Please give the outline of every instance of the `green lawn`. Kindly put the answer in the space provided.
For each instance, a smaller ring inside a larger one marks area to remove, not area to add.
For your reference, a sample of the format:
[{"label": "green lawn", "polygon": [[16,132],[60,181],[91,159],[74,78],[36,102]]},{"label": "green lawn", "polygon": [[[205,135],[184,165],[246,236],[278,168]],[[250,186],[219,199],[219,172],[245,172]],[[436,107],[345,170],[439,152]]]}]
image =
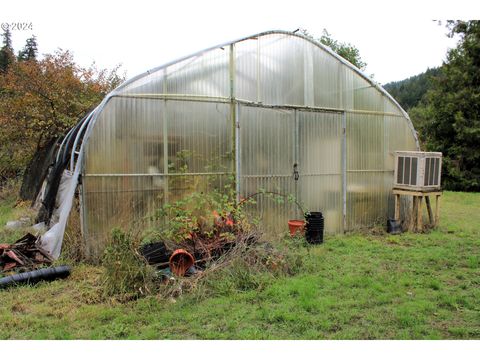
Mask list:
[{"label": "green lawn", "polygon": [[480,194],[446,192],[442,198],[441,227],[428,234],[403,234],[399,236],[362,235],[358,234],[328,238],[323,245],[310,248],[304,271],[296,276],[279,278],[261,282],[258,289],[245,291],[236,290],[224,291],[212,297],[201,297],[189,294],[172,301],[151,296],[125,304],[102,302],[99,293],[100,268],[85,265],[77,266],[69,279],[30,287],[17,288],[0,292],[0,339],[75,339],[79,338],[112,339],[136,338],[145,339],[414,339],[480,338]]}]

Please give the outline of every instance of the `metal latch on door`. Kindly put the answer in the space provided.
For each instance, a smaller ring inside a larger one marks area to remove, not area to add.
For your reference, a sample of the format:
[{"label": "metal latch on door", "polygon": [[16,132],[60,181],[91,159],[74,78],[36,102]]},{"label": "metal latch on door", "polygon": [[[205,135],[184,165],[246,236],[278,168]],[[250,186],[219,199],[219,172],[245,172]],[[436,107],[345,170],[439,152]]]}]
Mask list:
[{"label": "metal latch on door", "polygon": [[293,173],[295,182],[296,180],[297,182],[299,178],[299,174],[297,169],[298,165],[297,163],[294,163],[293,168]]}]

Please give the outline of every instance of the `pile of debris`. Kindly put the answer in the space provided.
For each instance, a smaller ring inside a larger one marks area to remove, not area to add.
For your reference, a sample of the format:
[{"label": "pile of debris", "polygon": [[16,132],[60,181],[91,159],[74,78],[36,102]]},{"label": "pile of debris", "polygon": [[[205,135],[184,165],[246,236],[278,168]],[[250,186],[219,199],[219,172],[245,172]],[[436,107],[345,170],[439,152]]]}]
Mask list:
[{"label": "pile of debris", "polygon": [[178,276],[194,275],[199,270],[204,270],[210,264],[229,254],[237,247],[247,248],[259,240],[260,234],[255,231],[246,231],[240,222],[235,221],[234,217],[229,214],[222,216],[213,211],[214,219],[213,227],[206,227],[201,224],[196,224],[191,230],[184,240],[179,242],[165,241],[152,243],[145,245],[140,248],[140,252],[150,265],[154,265],[157,269],[165,269]]},{"label": "pile of debris", "polygon": [[52,257],[44,250],[37,245],[37,237],[29,233],[17,241],[13,244],[0,244],[0,271],[5,272],[12,270],[19,271],[24,271],[33,270],[43,266],[51,264],[53,261]]}]

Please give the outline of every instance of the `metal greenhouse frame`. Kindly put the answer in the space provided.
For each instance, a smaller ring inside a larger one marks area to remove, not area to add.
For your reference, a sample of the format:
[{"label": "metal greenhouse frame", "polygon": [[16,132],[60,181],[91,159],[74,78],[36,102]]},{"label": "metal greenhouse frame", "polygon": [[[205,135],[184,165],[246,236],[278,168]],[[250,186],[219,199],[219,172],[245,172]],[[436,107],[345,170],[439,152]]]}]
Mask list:
[{"label": "metal greenhouse frame", "polygon": [[[166,202],[176,200],[194,190],[206,191],[210,188],[223,186],[230,176],[234,176],[238,198],[263,189],[293,195],[310,210],[324,212],[327,232],[338,233],[372,224],[387,217],[392,202],[391,191],[393,180],[393,151],[398,150],[420,150],[415,130],[407,114],[385,90],[354,66],[323,45],[300,34],[282,31],[269,31],[216,46],[153,69],[126,82],[110,93],[94,111],[77,127],[70,164],[74,177],[81,175],[81,214],[84,236],[91,256],[97,257],[111,228],[122,223],[141,219]],[[260,215],[268,229],[286,229],[286,218],[299,216],[298,210],[289,203],[279,204],[261,197],[252,210]]]}]

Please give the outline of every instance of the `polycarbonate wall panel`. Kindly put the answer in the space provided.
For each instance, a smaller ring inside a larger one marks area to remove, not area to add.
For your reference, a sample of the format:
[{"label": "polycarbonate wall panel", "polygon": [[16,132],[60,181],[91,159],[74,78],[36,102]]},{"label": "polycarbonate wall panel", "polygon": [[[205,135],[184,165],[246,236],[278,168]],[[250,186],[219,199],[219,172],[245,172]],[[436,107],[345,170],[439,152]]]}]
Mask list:
[{"label": "polycarbonate wall panel", "polygon": [[393,215],[393,199],[391,192],[393,185],[393,172],[394,168],[393,157],[395,151],[404,149],[415,150],[416,148],[412,132],[408,125],[406,118],[397,116],[358,114],[347,114],[347,226],[349,230],[364,226],[370,226],[375,223],[383,223],[386,218]]},{"label": "polycarbonate wall panel", "polygon": [[267,104],[279,105],[280,104],[293,104],[304,105],[304,63],[302,47],[297,38],[283,35],[268,35],[259,38],[260,46],[260,61],[261,59],[259,78],[260,86],[260,102]]},{"label": "polycarbonate wall panel", "polygon": [[331,55],[309,42],[294,36],[273,34],[240,42],[235,45],[236,55],[236,98],[273,105],[300,105],[300,106],[337,108],[341,107],[343,75],[342,65]]},{"label": "polycarbonate wall panel", "polygon": [[164,188],[158,185],[165,182],[166,178],[160,175],[148,177],[140,176],[90,176],[86,175],[83,179],[84,221],[84,234],[86,241],[86,255],[91,259],[100,260],[106,244],[113,228],[118,227],[126,229],[139,229],[144,228],[146,224],[152,224],[152,220],[148,217],[164,204]]},{"label": "polycarbonate wall panel", "polygon": [[230,115],[230,104],[218,103],[175,101],[167,101],[167,110],[169,162],[169,173],[198,173],[221,172],[233,172],[233,124]]},{"label": "polycarbonate wall panel", "polygon": [[342,171],[341,167],[342,143],[342,114],[336,113],[311,112],[297,111],[298,133],[298,167],[299,171],[298,190],[298,198],[304,206],[306,211],[321,211],[325,218],[325,231],[331,233],[337,233],[341,231],[343,226],[342,203]]},{"label": "polycarbonate wall panel", "polygon": [[342,100],[343,98],[343,90],[345,83],[343,68],[346,68],[338,60],[328,53],[317,48],[314,44],[308,43],[309,55],[313,55],[313,76],[314,98],[314,106],[319,107],[342,109],[344,105]]},{"label": "polycarbonate wall panel", "polygon": [[164,156],[163,151],[163,122],[164,102],[160,100],[138,99],[114,97],[105,106],[97,120],[87,144],[85,174],[129,174],[154,172],[163,173]]},{"label": "polycarbonate wall panel", "polygon": [[[289,110],[270,109],[257,107],[240,106],[238,111],[240,127],[240,154],[241,158],[240,177],[240,192],[242,197],[246,197],[264,190],[286,195],[295,195],[295,189],[293,181],[294,147],[294,112]],[[295,215],[295,205],[286,201],[282,203],[272,199],[272,195],[258,195],[253,198],[256,202],[255,206],[249,208],[253,216],[261,218],[263,227],[273,232],[286,231],[288,219]]]},{"label": "polycarbonate wall panel", "polygon": [[120,91],[123,94],[162,94],[167,93],[171,95],[179,94],[184,95],[195,95],[217,97],[230,97],[229,66],[229,46],[222,49],[216,49],[209,51],[197,56],[192,57],[159,70],[136,81]]},{"label": "polycarbonate wall panel", "polygon": [[358,110],[380,112],[384,112],[384,95],[372,84],[363,78],[358,75],[353,77],[353,97],[354,101],[353,108],[354,110]]},{"label": "polycarbonate wall panel", "polygon": [[387,216],[388,204],[388,193],[392,190],[388,186],[387,179],[393,175],[385,172],[385,152],[384,115],[356,114],[347,114],[347,125],[346,130],[347,146],[347,228],[351,230],[358,227],[371,225]]},{"label": "polycarbonate wall panel", "polygon": [[188,59],[166,68],[167,86],[167,93],[172,94],[190,94],[207,96],[230,97],[229,67],[230,47],[225,48],[212,50],[207,52],[202,55]]},{"label": "polycarbonate wall panel", "polygon": [[[305,42],[296,37],[280,34],[274,34],[240,42],[235,45],[236,59],[235,96],[240,99],[272,105],[304,105],[306,102],[313,107],[313,86],[312,71],[313,67],[311,53],[309,58],[305,58]],[[305,86],[305,78],[311,84],[308,90]]]},{"label": "polycarbonate wall panel", "polygon": [[[230,117],[230,105],[222,103],[171,101],[152,99],[112,98],[97,120],[86,149],[84,184],[85,231],[90,253],[93,257],[99,255],[103,248],[112,228],[116,226],[127,226],[133,222],[146,222],[153,211],[166,201],[172,202],[180,199],[194,191],[209,191],[215,188],[223,188],[233,170],[233,126]],[[168,152],[168,158],[164,158],[164,152]]]}]

